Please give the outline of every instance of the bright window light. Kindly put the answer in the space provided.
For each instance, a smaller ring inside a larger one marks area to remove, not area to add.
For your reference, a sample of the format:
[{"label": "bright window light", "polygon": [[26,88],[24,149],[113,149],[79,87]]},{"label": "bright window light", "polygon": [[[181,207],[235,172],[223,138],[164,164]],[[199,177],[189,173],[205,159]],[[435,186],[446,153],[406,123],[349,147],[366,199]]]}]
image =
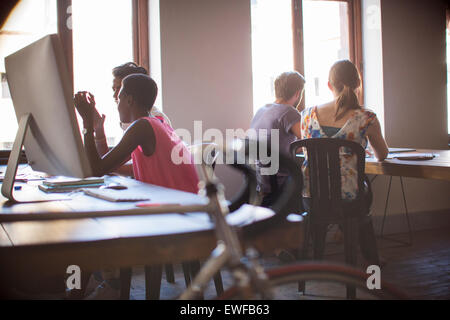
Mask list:
[{"label": "bright window light", "polygon": [[291,0],[252,0],[251,5],[252,35],[252,52],[253,74],[253,107],[254,113],[261,107],[268,103],[275,102],[275,95],[273,83],[275,79],[280,73],[293,70],[292,20],[291,5]]},{"label": "bright window light", "polygon": [[1,82],[0,89],[0,149],[11,149],[18,127],[14,109],[7,83],[7,76],[5,72],[4,58],[48,34],[57,33],[57,19],[56,0],[22,0],[15,8],[2,28],[0,35],[0,78]]},{"label": "bright window light", "polygon": [[99,112],[106,115],[105,126],[105,132],[107,136],[109,145],[116,145],[122,135],[122,131],[119,125],[119,118],[116,104],[113,98],[112,83],[113,79],[112,68],[127,62],[133,61],[132,30],[132,2],[121,0],[72,0],[73,39],[74,67],[74,91],[88,91],[94,94]]},{"label": "bright window light", "polygon": [[304,49],[305,73],[305,102],[307,107],[318,105],[333,100],[333,96],[327,85],[328,81],[329,71],[335,61],[345,59],[349,59],[349,38],[348,15],[348,6],[346,2],[334,1],[319,1],[303,0],[303,7]]}]

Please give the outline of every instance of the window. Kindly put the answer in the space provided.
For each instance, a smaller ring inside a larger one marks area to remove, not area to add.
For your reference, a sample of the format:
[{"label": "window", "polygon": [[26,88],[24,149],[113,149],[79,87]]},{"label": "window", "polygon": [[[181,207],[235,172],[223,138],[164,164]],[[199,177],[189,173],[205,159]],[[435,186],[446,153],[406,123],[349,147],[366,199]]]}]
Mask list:
[{"label": "window", "polygon": [[122,135],[122,131],[119,125],[119,117],[116,104],[113,99],[112,82],[112,69],[117,66],[133,60],[132,8],[132,1],[114,0],[72,0],[73,50],[74,80],[74,92],[81,91],[88,91],[94,94],[99,114],[106,114],[105,127],[105,132],[107,136],[109,145],[116,145]]},{"label": "window", "polygon": [[305,99],[306,105],[311,106],[321,104],[332,100],[333,96],[327,85],[329,71],[332,64],[338,60],[346,59],[350,59],[348,12],[348,3],[339,1],[317,1],[303,0],[303,7],[304,45],[304,61],[305,77],[307,81],[305,85]]},{"label": "window", "polygon": [[17,6],[3,27],[0,32],[0,75],[1,79],[0,94],[0,149],[11,149],[18,127],[14,109],[7,84],[5,71],[4,58],[22,48],[48,34],[57,32],[56,0],[22,0]]},{"label": "window", "polygon": [[[252,37],[254,113],[264,104],[274,101],[273,81],[280,72],[294,69],[304,75],[306,80],[304,104],[310,106],[332,100],[332,95],[327,85],[329,69],[336,60],[348,59],[354,62],[362,75],[361,25],[360,0],[264,0],[252,0]],[[362,91],[360,97],[362,103]]]},{"label": "window", "polygon": [[119,124],[118,114],[112,95],[112,68],[125,62],[134,61],[148,69],[149,63],[148,30],[148,0],[22,0],[15,8],[0,32],[0,113],[0,149],[11,149],[17,129],[17,122],[7,86],[4,64],[4,57],[48,34],[59,33],[63,44],[70,72],[75,70],[74,79],[74,90],[84,90],[91,91],[95,96],[99,111],[107,116],[105,127],[109,145],[116,144],[122,133]]},{"label": "window", "polygon": [[275,79],[280,73],[293,69],[292,21],[291,14],[291,0],[252,0],[251,12],[252,28],[252,46],[253,88],[254,112],[264,105],[275,100],[275,96],[273,83]]}]

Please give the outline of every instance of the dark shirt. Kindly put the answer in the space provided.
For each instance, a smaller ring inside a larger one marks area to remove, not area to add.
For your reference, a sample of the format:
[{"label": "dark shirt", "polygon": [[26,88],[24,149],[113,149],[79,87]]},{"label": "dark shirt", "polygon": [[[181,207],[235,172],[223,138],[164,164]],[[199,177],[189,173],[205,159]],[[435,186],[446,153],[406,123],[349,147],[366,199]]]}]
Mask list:
[{"label": "dark shirt", "polygon": [[[293,107],[289,105],[272,103],[274,104],[267,104],[258,110],[251,123],[251,128],[258,130],[261,129],[266,129],[268,134],[267,138],[271,146],[272,140],[271,133],[271,129],[277,129],[279,134],[279,139],[277,142],[273,141],[273,143],[278,143],[279,151],[280,152],[289,157],[290,156],[289,151],[290,144],[298,138],[290,130],[295,123],[299,123],[301,119],[300,113]],[[261,191],[265,193],[271,193],[270,176],[260,174],[259,170],[257,170],[258,176],[258,183]],[[282,167],[277,175],[278,186],[280,186],[284,180],[286,176],[283,172]]]}]

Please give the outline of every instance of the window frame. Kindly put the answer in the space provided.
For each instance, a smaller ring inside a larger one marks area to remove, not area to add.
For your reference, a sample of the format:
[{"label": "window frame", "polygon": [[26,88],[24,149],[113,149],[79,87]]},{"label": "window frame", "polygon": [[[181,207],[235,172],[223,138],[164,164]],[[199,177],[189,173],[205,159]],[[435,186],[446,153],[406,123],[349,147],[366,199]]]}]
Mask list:
[{"label": "window frame", "polygon": [[[358,97],[361,104],[364,102],[363,81],[364,83],[363,64],[362,39],[361,1],[362,0],[307,0],[310,1],[325,1],[346,2],[348,6],[349,43],[350,59],[356,66],[361,76],[361,85]],[[303,0],[292,0],[292,19],[294,59],[294,70],[298,71],[300,74],[304,74],[304,42],[303,19]],[[302,99],[301,104],[301,109],[305,108],[305,99]]]},{"label": "window frame", "polygon": [[132,19],[133,29],[133,48],[134,62],[143,67],[147,69],[150,74],[149,55],[149,5],[148,0],[132,0],[132,10],[133,14]]}]

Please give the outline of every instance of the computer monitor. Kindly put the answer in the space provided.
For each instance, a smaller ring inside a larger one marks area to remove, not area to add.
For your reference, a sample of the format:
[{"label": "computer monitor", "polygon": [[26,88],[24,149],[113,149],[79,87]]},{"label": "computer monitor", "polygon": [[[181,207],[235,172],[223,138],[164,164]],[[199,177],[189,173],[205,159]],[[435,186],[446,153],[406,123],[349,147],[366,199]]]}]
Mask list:
[{"label": "computer monitor", "polygon": [[58,35],[48,35],[24,48],[5,58],[5,64],[7,79],[19,127],[2,187],[2,194],[11,200],[15,200],[12,195],[14,179],[17,169],[17,161],[23,143],[28,161],[34,170],[45,172],[52,175],[60,175],[84,178],[92,174],[91,168],[83,146],[79,127],[74,108],[72,82],[68,70],[63,51]]}]

